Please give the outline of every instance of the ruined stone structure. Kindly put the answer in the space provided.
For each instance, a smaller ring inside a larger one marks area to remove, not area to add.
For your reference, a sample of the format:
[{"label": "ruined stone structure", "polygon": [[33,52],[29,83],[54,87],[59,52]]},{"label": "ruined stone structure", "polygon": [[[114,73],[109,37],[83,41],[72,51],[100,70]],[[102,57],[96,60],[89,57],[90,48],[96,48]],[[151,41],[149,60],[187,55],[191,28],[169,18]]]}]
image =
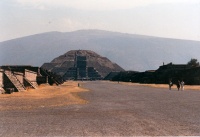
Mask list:
[{"label": "ruined stone structure", "polygon": [[26,66],[1,66],[0,73],[0,89],[1,93],[5,93],[5,92],[9,93],[19,91],[23,91],[29,88],[33,88],[36,89],[39,84],[47,83],[50,84],[56,83],[54,84],[60,84],[61,82],[56,81],[54,75],[51,75],[46,72],[38,67]]},{"label": "ruined stone structure", "polygon": [[177,83],[178,80],[184,80],[186,84],[195,85],[200,85],[200,67],[192,67],[188,65],[184,64],[175,64],[169,63],[169,64],[161,66],[160,66],[158,70],[156,70],[154,75],[155,77],[155,83],[168,83],[169,81],[169,79],[173,81],[173,83]]},{"label": "ruined stone structure", "polygon": [[106,80],[112,80],[113,78],[113,77],[117,76],[122,72],[111,72],[103,79]]},{"label": "ruined stone structure", "polygon": [[160,66],[157,70],[154,70],[142,72],[136,72],[132,73],[122,72],[116,76],[113,77],[112,80],[117,81],[119,80],[128,82],[129,81],[140,83],[149,83],[164,84],[168,84],[170,79],[173,83],[177,83],[178,80],[184,80],[185,83],[191,85],[200,85],[200,67],[192,67],[185,64],[176,64],[168,63],[170,64]]},{"label": "ruined stone structure", "polygon": [[59,75],[65,80],[73,79],[78,80],[98,80],[102,79],[108,74],[113,71],[124,71],[121,67],[116,64],[111,62],[111,61],[104,57],[102,57],[94,52],[93,51],[85,50],[72,50],[52,60],[51,63],[44,63],[41,68],[42,68],[51,72]]},{"label": "ruined stone structure", "polygon": [[0,94],[5,92],[5,90],[3,88],[3,71],[4,70],[0,69]]}]

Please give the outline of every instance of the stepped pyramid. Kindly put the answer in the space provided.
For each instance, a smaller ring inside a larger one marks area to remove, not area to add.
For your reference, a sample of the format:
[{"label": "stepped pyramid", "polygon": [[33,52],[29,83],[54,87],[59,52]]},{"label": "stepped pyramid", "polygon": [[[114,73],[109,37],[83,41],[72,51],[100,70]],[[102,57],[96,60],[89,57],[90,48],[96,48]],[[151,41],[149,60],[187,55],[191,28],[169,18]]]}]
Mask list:
[{"label": "stepped pyramid", "polygon": [[45,63],[41,66],[42,68],[57,74],[63,77],[64,80],[71,79],[102,79],[106,76],[111,72],[116,71],[123,71],[125,70],[115,63],[113,63],[108,59],[105,57],[103,57],[92,51],[88,50],[72,50],[54,59],[49,63]]}]

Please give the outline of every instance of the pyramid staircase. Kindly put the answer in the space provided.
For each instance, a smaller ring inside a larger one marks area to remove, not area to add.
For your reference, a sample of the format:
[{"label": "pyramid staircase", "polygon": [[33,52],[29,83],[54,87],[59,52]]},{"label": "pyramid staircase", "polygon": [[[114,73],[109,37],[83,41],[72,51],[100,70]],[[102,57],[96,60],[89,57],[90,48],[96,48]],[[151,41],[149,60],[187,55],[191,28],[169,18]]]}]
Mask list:
[{"label": "pyramid staircase", "polygon": [[36,89],[37,89],[38,85],[37,82],[31,82],[33,88]]},{"label": "pyramid staircase", "polygon": [[17,77],[10,72],[12,71],[5,71],[5,74],[15,87],[17,90],[18,91],[23,91],[27,89],[23,86],[23,84],[21,84],[21,83],[17,78]]},{"label": "pyramid staircase", "polygon": [[28,80],[28,79],[24,77],[24,80],[29,83],[29,86],[30,84],[33,89],[37,89],[38,85],[37,82],[32,82]]},{"label": "pyramid staircase", "polygon": [[48,80],[50,85],[54,84],[59,85],[63,83],[63,81],[62,77],[58,76],[60,75],[53,74],[53,73],[46,70],[42,68],[40,70],[41,75],[49,77],[48,78]]},{"label": "pyramid staircase", "polygon": [[103,79],[106,80],[111,80],[121,72],[111,72]]},{"label": "pyramid staircase", "polygon": [[98,80],[103,79],[102,77],[96,69],[97,68],[91,67],[86,68],[88,69],[88,77],[91,79],[95,79],[97,80],[100,79]]}]

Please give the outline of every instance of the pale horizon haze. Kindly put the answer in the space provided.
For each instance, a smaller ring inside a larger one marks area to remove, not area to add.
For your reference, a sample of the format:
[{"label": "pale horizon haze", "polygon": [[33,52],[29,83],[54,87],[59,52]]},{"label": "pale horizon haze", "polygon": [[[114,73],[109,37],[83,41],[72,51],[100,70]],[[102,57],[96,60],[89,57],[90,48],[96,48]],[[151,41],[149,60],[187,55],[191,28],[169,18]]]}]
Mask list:
[{"label": "pale horizon haze", "polygon": [[31,35],[41,33],[53,31],[68,32],[85,29],[96,29],[126,33],[162,37],[169,38],[193,40],[200,41],[200,0],[0,0],[0,42],[8,40]]}]

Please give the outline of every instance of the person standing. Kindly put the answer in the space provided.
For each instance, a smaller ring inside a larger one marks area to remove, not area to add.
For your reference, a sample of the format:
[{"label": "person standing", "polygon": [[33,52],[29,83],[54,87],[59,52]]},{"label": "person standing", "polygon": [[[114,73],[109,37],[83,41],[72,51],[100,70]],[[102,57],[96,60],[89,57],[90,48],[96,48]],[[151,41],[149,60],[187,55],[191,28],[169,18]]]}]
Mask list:
[{"label": "person standing", "polygon": [[181,82],[181,90],[183,91],[184,90],[184,86],[185,84],[183,80]]},{"label": "person standing", "polygon": [[180,86],[180,81],[178,79],[177,86],[179,92]]}]

